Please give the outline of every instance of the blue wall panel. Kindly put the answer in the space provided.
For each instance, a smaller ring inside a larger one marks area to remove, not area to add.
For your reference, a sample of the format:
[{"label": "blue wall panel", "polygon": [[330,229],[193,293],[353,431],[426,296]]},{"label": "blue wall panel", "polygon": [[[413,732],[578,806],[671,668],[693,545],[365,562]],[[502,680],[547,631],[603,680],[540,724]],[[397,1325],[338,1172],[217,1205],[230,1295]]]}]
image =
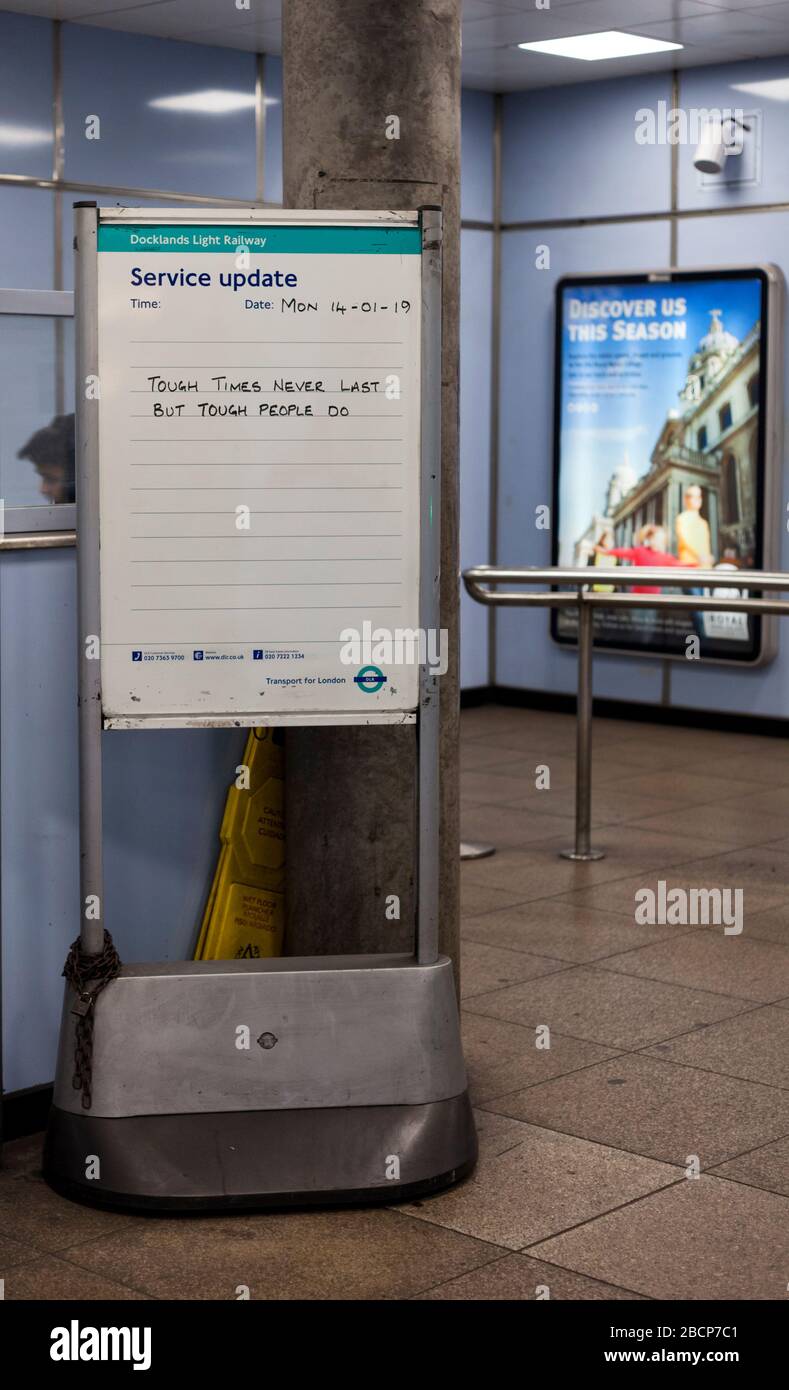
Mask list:
[{"label": "blue wall panel", "polygon": [[[102,185],[150,188],[205,195],[254,199],[256,186],[254,93],[255,68],[254,55],[234,50],[176,42],[81,25],[63,26],[63,84],[65,135],[65,178],[85,186]],[[248,104],[238,111],[215,114],[154,108],[151,103],[157,99],[218,91],[232,94]],[[100,139],[86,139],[86,116],[100,116]]]},{"label": "blue wall panel", "polygon": [[[4,980],[5,1090],[48,1082],[53,1073],[65,955],[79,927],[76,678],[75,551],[9,552],[0,557],[0,774]],[[219,844],[218,835],[225,793],[241,755],[244,736],[235,731],[159,731],[104,735],[106,920],[123,960],[183,959],[191,954]]]},{"label": "blue wall panel", "polygon": [[[782,618],[778,627],[778,657],[768,666],[747,670],[724,667],[701,667],[685,662],[672,663],[672,703],[697,708],[706,708],[785,718],[789,717],[789,629]],[[789,268],[789,212],[724,215],[681,223],[679,231],[679,260],[681,266],[775,263],[786,273]],[[789,498],[786,448],[783,459],[780,514],[767,520],[780,538],[779,569],[789,570],[789,536],[783,523]],[[789,389],[789,360],[785,353],[784,403]],[[789,420],[789,413],[785,404],[786,425]]]},{"label": "blue wall panel", "polygon": [[52,289],[54,285],[54,250],[55,194],[46,190],[0,184],[0,288]]},{"label": "blue wall panel", "polygon": [[[500,530],[499,560],[503,563],[549,563],[549,536],[533,529],[534,507],[550,498],[553,315],[552,282],[562,273],[667,264],[669,247],[666,222],[505,234],[503,241]],[[671,103],[667,78],[639,79],[505,97],[504,110],[504,220],[611,216],[669,206],[669,146],[631,146],[635,110],[655,107],[659,98]],[[682,108],[737,107],[762,111],[762,180],[755,188],[700,190],[693,166],[694,145],[679,147],[679,208],[714,210],[789,199],[789,165],[784,154],[789,135],[789,108],[785,91],[744,93],[740,86],[786,78],[786,59],[684,70],[681,75],[680,97]],[[671,662],[671,701],[673,705],[789,717],[789,635],[779,627],[779,657],[773,665],[751,671]],[[780,211],[746,215],[716,215],[679,221],[679,265],[691,267],[772,261],[789,270],[789,214]],[[503,684],[562,691],[574,688],[574,659],[549,642],[546,615],[505,612],[498,617],[497,678]],[[661,667],[659,661],[597,657],[594,684],[599,695],[658,702]],[[534,270],[534,249],[539,241],[551,247],[551,274]],[[789,538],[782,532],[781,566],[789,568]],[[789,497],[785,476],[784,506]]]},{"label": "blue wall panel", "polygon": [[[461,357],[460,380],[460,542],[461,568],[489,562],[491,330],[493,232],[464,230],[461,239]],[[461,686],[465,688],[486,686],[489,682],[487,637],[488,611],[468,597],[463,588],[461,599]]]},{"label": "blue wall panel", "polygon": [[669,205],[670,179],[670,152],[667,145],[642,146],[635,143],[636,113],[643,108],[655,109],[659,100],[671,102],[670,75],[656,74],[626,80],[599,82],[507,95],[503,99],[503,221],[544,221],[665,210]]},{"label": "blue wall panel", "polygon": [[283,201],[282,103],[282,62],[278,56],[265,56],[265,99],[264,188],[265,201],[279,203]]},{"label": "blue wall panel", "polygon": [[77,934],[78,890],[76,695],[75,664],[75,571],[73,550],[7,554],[0,557],[0,847],[2,866],[4,1084],[7,1091],[48,1081],[52,1076],[62,994],[61,972],[68,945]]},{"label": "blue wall panel", "polygon": [[51,24],[44,19],[0,12],[0,174],[22,174],[42,178],[51,178],[53,163],[53,32]]},{"label": "blue wall panel", "polygon": [[176,730],[111,732],[104,735],[105,855],[107,918],[123,960],[182,959],[191,956],[219,849],[218,833],[227,790],[242,756],[247,731]]},{"label": "blue wall panel", "polygon": [[[460,538],[461,568],[489,561],[492,301],[493,232],[466,229],[461,236],[460,381]],[[465,219],[490,222],[493,217],[493,145],[494,99],[490,94],[474,91],[462,92],[462,164],[461,195],[462,215]],[[463,689],[488,686],[488,612],[461,591],[460,680]]]},{"label": "blue wall panel", "polygon": [[[535,527],[535,507],[551,503],[553,404],[554,289],[557,280],[565,274],[658,267],[669,263],[669,223],[660,220],[633,227],[625,225],[504,233],[502,247],[502,319],[500,404],[499,563],[503,565],[547,565],[551,563],[550,533]],[[549,637],[547,611],[500,611],[497,620],[497,682],[501,685],[568,692],[575,688],[575,656],[560,648]],[[659,698],[660,668],[656,661],[601,656],[596,662],[595,687],[598,694],[645,701]],[[536,248],[541,245],[550,248],[551,270],[536,268]]]},{"label": "blue wall panel", "polygon": [[462,92],[461,115],[461,215],[464,219],[490,222],[494,217],[493,162],[494,98],[490,93],[466,90]]},{"label": "blue wall panel", "polygon": [[[744,62],[720,67],[703,67],[686,71],[681,75],[680,104],[685,111],[714,108],[759,112],[761,128],[761,180],[752,187],[699,186],[699,175],[692,165],[696,147],[691,143],[679,147],[679,207],[684,208],[726,209],[735,206],[789,201],[789,163],[786,153],[789,142],[789,66],[786,57],[768,60]],[[742,85],[781,83],[769,92],[751,93],[741,90]],[[729,176],[738,163],[736,156],[727,162],[725,173]],[[745,141],[752,141],[756,136],[746,134]]]}]

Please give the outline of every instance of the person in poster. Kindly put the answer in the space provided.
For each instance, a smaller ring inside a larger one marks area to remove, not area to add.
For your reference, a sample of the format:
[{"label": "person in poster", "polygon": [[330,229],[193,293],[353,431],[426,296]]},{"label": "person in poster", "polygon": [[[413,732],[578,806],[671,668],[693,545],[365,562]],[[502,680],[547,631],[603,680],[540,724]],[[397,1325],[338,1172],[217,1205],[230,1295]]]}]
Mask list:
[{"label": "person in poster", "polygon": [[[619,282],[566,282],[560,286],[561,337],[559,417],[558,534],[554,560],[563,567],[647,562],[636,553],[652,550],[652,563],[705,569],[753,567],[757,564],[759,479],[762,280],[758,272],[680,279],[663,284],[641,276]],[[692,615],[690,610],[618,610],[596,614],[596,643],[606,646],[682,654],[689,630],[702,637],[702,655],[751,655],[752,624],[743,615]],[[554,615],[554,635],[572,641],[575,617],[565,611]]]},{"label": "person in poster", "polygon": [[[621,559],[630,565],[652,567],[664,567],[677,566],[685,562],[665,551],[665,531],[662,526],[648,525],[641,528],[636,537],[636,545],[629,547],[607,547],[599,544],[595,548],[595,553]],[[630,591],[634,593],[660,593],[660,587],[652,585],[633,585]]]},{"label": "person in poster", "polygon": [[684,495],[684,510],[678,515],[675,525],[679,564],[687,567],[710,568],[714,565],[709,524],[701,514],[703,495],[701,487],[694,483],[686,489]]},{"label": "person in poster", "polygon": [[[599,545],[595,547],[596,557],[611,557],[614,563],[620,559],[629,565],[649,567],[668,567],[680,565],[680,560],[666,551],[666,536],[663,526],[648,525],[641,528],[635,537],[636,545],[629,547],[607,547]],[[658,615],[657,610],[642,611],[640,632],[643,638],[655,631]],[[651,585],[633,585],[629,591],[638,594],[655,594],[660,592],[659,586]]]}]

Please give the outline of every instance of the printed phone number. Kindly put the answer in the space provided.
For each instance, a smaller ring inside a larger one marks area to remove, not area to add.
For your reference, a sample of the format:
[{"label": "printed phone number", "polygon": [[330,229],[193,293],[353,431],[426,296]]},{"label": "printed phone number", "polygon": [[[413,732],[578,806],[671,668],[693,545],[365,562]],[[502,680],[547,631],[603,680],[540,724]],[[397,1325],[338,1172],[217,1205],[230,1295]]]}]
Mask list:
[{"label": "printed phone number", "polygon": [[300,660],[304,659],[304,653],[299,651],[283,651],[279,650],[273,651],[268,651],[263,649],[257,658],[263,660]]}]

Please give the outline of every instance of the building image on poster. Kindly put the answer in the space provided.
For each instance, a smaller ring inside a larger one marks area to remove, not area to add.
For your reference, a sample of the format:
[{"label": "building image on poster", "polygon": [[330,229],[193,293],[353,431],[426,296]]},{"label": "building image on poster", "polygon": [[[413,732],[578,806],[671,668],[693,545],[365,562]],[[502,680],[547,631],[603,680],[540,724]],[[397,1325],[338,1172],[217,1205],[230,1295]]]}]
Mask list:
[{"label": "building image on poster", "polygon": [[[684,591],[737,597],[736,572],[762,568],[764,517],[764,351],[767,290],[765,271],[727,272],[560,282],[557,298],[557,390],[554,564],[595,569],[605,591],[605,571],[619,565],[720,570],[721,586]],[[597,612],[594,639],[599,647],[684,656],[689,633],[698,635],[701,657],[754,662],[760,655],[759,619],[740,613],[624,608]],[[561,641],[575,640],[575,613],[555,612],[552,632]],[[662,592],[653,586],[635,584],[632,593]],[[666,583],[663,593],[682,592]]]}]

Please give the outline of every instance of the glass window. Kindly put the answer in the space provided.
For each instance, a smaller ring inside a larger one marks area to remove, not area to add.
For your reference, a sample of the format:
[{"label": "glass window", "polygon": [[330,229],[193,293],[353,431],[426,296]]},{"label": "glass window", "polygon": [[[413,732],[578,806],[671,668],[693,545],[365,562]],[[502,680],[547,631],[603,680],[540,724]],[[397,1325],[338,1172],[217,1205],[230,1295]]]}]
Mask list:
[{"label": "glass window", "polygon": [[730,428],[732,423],[732,413],[731,404],[727,402],[721,408],[718,413],[721,433]]},{"label": "glass window", "polygon": [[749,402],[752,407],[758,406],[760,401],[760,377],[757,372],[748,380],[748,386]]},{"label": "glass window", "polygon": [[697,438],[697,444],[698,450],[703,452],[707,449],[708,439],[707,429],[705,425],[699,428]]},{"label": "glass window", "polygon": [[0,284],[2,288],[25,289],[52,289],[54,285],[54,224],[55,194],[49,191],[26,187],[0,185]]},{"label": "glass window", "polygon": [[73,320],[34,314],[0,314],[0,491],[6,508],[74,502],[74,439],[73,384],[66,367],[73,330]]}]

